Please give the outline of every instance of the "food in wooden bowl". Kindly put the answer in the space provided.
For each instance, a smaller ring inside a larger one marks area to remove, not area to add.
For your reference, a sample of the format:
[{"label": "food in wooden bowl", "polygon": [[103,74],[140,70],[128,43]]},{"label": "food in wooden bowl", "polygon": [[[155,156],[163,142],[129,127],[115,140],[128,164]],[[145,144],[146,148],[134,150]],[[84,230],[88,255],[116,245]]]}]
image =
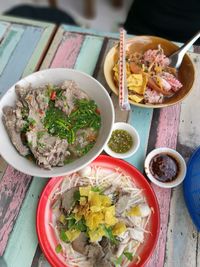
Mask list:
[{"label": "food in wooden bowl", "polygon": [[[175,69],[170,66],[169,56],[178,49],[178,46],[167,40],[162,38],[150,36],[139,36],[130,39],[127,41],[126,52],[126,63],[127,85],[129,93],[129,99],[132,104],[143,107],[153,107],[157,108],[175,104],[182,100],[191,90],[194,82],[195,72],[193,64],[188,55],[185,55],[182,63],[179,69]],[[108,53],[104,63],[104,73],[107,83],[114,93],[118,95],[118,85],[119,77],[118,73],[119,48],[116,44]]]}]

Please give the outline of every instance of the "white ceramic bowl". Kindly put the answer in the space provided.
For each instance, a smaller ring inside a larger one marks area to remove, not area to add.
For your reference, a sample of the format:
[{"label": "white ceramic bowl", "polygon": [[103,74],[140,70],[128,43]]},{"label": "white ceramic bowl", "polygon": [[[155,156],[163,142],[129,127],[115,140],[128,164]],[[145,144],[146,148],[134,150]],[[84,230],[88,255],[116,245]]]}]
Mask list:
[{"label": "white ceramic bowl", "polygon": [[119,129],[125,130],[132,136],[133,140],[133,145],[130,150],[125,153],[117,153],[113,151],[109,148],[108,143],[105,145],[104,150],[106,153],[113,157],[118,158],[127,158],[135,154],[138,149],[140,144],[140,140],[139,135],[137,131],[134,127],[127,123],[121,122],[116,122],[118,123],[114,123],[112,130],[113,131]]},{"label": "white ceramic bowl", "polygon": [[46,170],[41,168],[34,163],[19,154],[11,142],[6,130],[2,121],[2,108],[7,105],[14,106],[16,98],[15,89],[15,84],[10,88],[2,98],[0,102],[0,153],[5,160],[16,169],[24,173],[35,176],[44,177],[52,177],[59,176],[76,171],[84,167],[99,155],[102,151],[104,146],[110,138],[112,128],[114,121],[114,110],[112,102],[109,95],[104,87],[96,80],[92,77],[82,72],[71,69],[58,68],[56,69],[50,69],[36,72],[28,76],[16,83],[22,86],[27,86],[31,83],[33,88],[49,83],[54,84],[59,84],[66,80],[74,80],[89,96],[92,99],[96,102],[101,114],[101,126],[96,143],[92,149],[87,154],[71,163],[67,164],[62,167],[55,167],[51,170]]},{"label": "white ceramic bowl", "polygon": [[[166,188],[172,188],[177,186],[182,183],[185,177],[186,173],[186,164],[184,158],[175,150],[170,148],[162,147],[161,148],[157,148],[151,151],[147,156],[144,164],[145,172],[148,178],[155,184],[161,187]],[[165,153],[172,156],[177,162],[179,167],[179,171],[178,175],[175,180],[174,180],[170,182],[161,182],[154,178],[150,171],[150,167],[149,169],[151,159],[158,154],[160,154],[161,153]]]}]

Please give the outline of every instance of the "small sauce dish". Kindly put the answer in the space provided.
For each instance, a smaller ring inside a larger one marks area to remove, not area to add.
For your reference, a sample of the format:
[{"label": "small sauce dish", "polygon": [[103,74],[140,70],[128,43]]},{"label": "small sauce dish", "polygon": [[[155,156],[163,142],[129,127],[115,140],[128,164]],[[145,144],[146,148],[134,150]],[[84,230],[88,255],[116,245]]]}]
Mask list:
[{"label": "small sauce dish", "polygon": [[184,159],[177,151],[170,148],[164,147],[160,147],[162,148],[157,148],[151,151],[147,156],[145,160],[144,166],[145,172],[147,176],[151,181],[152,182],[157,185],[164,188],[172,188],[177,186],[182,183],[186,175],[186,164]]},{"label": "small sauce dish", "polygon": [[116,122],[118,123],[114,123],[112,130],[112,134],[107,144],[105,145],[104,150],[106,153],[113,157],[124,159],[122,158],[127,158],[135,154],[138,149],[140,144],[140,140],[139,135],[137,131],[134,127],[127,123],[121,122]]}]

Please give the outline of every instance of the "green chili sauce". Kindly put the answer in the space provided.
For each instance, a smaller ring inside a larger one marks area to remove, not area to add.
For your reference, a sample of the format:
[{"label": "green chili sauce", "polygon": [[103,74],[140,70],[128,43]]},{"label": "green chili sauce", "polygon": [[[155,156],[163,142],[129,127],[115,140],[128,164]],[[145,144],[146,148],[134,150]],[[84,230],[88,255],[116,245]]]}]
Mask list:
[{"label": "green chili sauce", "polygon": [[125,130],[118,129],[113,131],[110,139],[108,143],[108,147],[113,151],[117,153],[125,153],[129,151],[133,145],[133,139],[131,135]]}]

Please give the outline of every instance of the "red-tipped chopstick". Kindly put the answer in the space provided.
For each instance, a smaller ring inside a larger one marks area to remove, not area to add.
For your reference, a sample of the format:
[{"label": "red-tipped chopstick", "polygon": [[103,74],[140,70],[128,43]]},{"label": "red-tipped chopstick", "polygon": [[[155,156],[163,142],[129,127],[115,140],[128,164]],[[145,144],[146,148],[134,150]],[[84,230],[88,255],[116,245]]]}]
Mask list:
[{"label": "red-tipped chopstick", "polygon": [[130,110],[130,106],[128,98],[128,93],[126,75],[126,59],[125,61],[126,55],[126,32],[122,27],[120,30],[120,37],[119,56],[119,105],[121,110]]}]

